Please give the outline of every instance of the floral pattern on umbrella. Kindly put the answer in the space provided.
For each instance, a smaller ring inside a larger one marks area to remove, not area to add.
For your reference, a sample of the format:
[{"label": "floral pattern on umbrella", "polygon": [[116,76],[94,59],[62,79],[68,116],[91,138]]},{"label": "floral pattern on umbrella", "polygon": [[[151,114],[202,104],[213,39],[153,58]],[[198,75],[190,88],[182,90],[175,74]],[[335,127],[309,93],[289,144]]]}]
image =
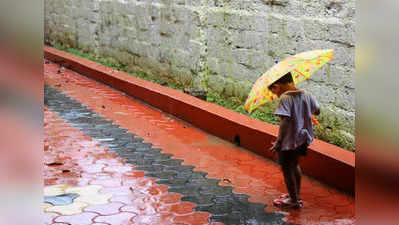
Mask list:
[{"label": "floral pattern on umbrella", "polygon": [[252,90],[251,90],[245,103],[244,108],[250,113],[261,105],[274,100],[276,97],[270,90],[269,92],[268,86],[276,81],[289,72],[292,74],[294,83],[297,84],[310,78],[311,75],[325,64],[333,59],[333,49],[329,49],[325,50],[317,50],[300,53],[294,56],[289,57],[275,65],[271,68],[258,79],[253,86]]}]

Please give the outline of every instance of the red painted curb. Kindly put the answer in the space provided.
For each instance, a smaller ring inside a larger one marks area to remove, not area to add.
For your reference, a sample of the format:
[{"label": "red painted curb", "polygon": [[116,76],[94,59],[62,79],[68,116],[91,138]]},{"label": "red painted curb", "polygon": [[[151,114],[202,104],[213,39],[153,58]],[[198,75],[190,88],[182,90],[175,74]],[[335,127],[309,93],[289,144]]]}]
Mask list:
[{"label": "red painted curb", "polygon": [[[179,91],[137,78],[124,72],[116,71],[110,68],[89,60],[49,47],[45,46],[44,51],[45,58],[55,62],[126,93],[190,123],[212,134],[229,141],[232,142],[239,138],[241,146],[267,158],[273,158],[268,150],[278,134],[278,127],[273,125],[256,120],[212,103],[207,102],[183,93]],[[355,154],[325,142],[319,140],[315,140],[313,145],[309,147],[308,155],[301,160],[301,166],[304,173],[319,180],[351,194],[355,193]]]}]

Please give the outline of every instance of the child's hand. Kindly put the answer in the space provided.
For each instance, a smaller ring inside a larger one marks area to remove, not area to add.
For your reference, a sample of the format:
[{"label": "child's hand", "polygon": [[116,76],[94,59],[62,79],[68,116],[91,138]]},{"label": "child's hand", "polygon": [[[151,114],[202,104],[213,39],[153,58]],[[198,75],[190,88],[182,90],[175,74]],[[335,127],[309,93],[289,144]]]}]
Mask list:
[{"label": "child's hand", "polygon": [[280,151],[281,147],[281,143],[279,141],[275,141],[277,142],[274,142],[272,147],[269,149],[272,153],[273,155],[277,152]]},{"label": "child's hand", "polygon": [[316,119],[315,115],[312,115],[312,121],[316,127],[317,125],[318,127],[319,123],[317,119]]}]

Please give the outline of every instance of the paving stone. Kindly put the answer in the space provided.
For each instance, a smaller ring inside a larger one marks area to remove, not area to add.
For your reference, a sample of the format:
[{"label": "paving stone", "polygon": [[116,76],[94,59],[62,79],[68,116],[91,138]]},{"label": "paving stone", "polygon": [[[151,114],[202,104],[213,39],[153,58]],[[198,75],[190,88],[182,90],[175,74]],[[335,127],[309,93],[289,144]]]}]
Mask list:
[{"label": "paving stone", "polygon": [[182,202],[182,203],[174,205],[171,208],[171,212],[172,212],[178,215],[183,215],[192,213],[193,207],[194,209],[195,204],[194,204],[190,202]]},{"label": "paving stone", "polygon": [[196,207],[204,208],[208,208],[214,204],[216,203],[213,201],[214,197],[213,195],[195,195],[193,196],[184,196],[180,199],[183,201],[188,201],[196,203],[198,206]]},{"label": "paving stone", "polygon": [[156,183],[161,184],[167,185],[179,188],[184,186],[188,181],[188,179],[182,178],[174,178],[172,179],[165,179],[156,181]]},{"label": "paving stone", "polygon": [[182,165],[178,166],[165,166],[165,171],[175,171],[179,173],[190,172],[192,172],[195,167],[194,166],[186,165]]},{"label": "paving stone", "polygon": [[60,216],[55,219],[55,222],[64,223],[84,225],[90,225],[93,223],[92,220],[94,218],[97,216],[98,216],[98,214],[89,212],[86,212],[82,213],[69,216]]},{"label": "paving stone", "polygon": [[177,166],[182,165],[180,164],[184,161],[183,160],[175,159],[168,159],[170,160],[166,160],[159,163],[165,166]]},{"label": "paving stone", "polygon": [[148,166],[139,166],[135,167],[135,170],[143,170],[148,172],[149,173],[154,172],[152,173],[160,172],[164,169],[163,168],[162,166],[150,165]]},{"label": "paving stone", "polygon": [[131,224],[130,222],[132,218],[134,218],[137,214],[132,213],[128,212],[123,212],[115,215],[105,216],[99,216],[94,219],[95,222],[101,223],[106,223],[114,225],[124,225]]},{"label": "paving stone", "polygon": [[172,177],[176,176],[177,173],[176,172],[168,171],[170,172],[160,171],[151,171],[153,172],[149,172],[145,174],[146,176],[159,178],[160,179],[168,179]]},{"label": "paving stone", "polygon": [[89,206],[84,209],[84,211],[89,212],[94,212],[100,215],[109,215],[117,213],[121,211],[119,209],[125,205],[121,203],[112,202],[114,203],[111,203],[103,205],[99,205]]}]

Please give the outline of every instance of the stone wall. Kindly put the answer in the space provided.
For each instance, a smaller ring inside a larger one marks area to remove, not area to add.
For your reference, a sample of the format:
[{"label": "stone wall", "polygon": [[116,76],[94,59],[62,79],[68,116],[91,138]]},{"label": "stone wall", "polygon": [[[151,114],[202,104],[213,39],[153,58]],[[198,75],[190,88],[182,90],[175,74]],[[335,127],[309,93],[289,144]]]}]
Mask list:
[{"label": "stone wall", "polygon": [[345,121],[348,127],[344,129],[353,134],[355,107],[354,66],[355,39],[355,0],[169,0],[45,0],[45,39],[51,43],[62,43],[104,57],[111,57],[139,72],[144,72],[152,76],[170,79],[196,87],[209,88],[228,96],[237,96],[245,98],[255,80],[278,60],[301,51],[331,48],[335,49],[335,59],[312,77],[313,78],[299,86],[313,93],[331,115]]}]

